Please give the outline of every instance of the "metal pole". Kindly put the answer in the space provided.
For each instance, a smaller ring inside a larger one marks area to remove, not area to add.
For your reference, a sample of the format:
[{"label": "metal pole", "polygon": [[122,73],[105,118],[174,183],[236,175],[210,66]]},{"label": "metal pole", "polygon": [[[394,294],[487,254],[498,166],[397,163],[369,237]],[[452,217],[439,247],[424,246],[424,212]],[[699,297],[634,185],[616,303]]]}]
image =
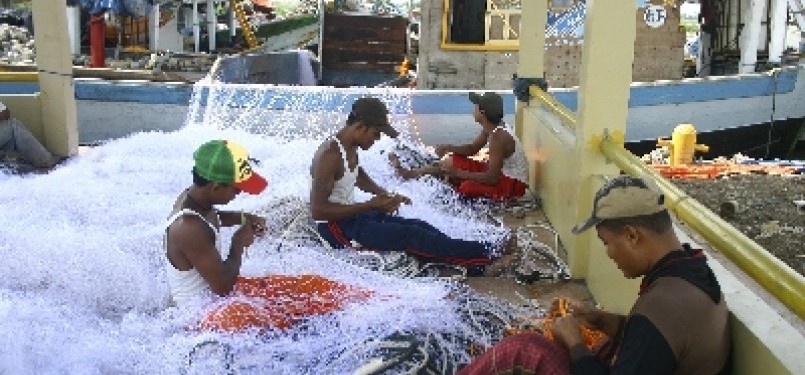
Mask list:
[{"label": "metal pole", "polygon": [[207,23],[208,45],[208,50],[211,54],[216,48],[216,38],[217,20],[217,16],[215,12],[214,1],[212,0],[207,0]]},{"label": "metal pole", "polygon": [[192,22],[193,26],[194,48],[194,52],[197,53],[201,50],[199,48],[200,46],[200,28],[198,16],[198,11],[197,7],[198,3],[198,0],[192,0]]}]

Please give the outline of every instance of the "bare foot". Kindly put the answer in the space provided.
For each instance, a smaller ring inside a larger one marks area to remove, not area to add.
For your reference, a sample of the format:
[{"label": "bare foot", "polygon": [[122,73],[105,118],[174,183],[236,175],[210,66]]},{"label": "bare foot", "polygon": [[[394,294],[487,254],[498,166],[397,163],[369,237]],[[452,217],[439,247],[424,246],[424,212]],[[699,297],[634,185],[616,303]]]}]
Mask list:
[{"label": "bare foot", "polygon": [[388,158],[391,164],[395,171],[399,176],[405,180],[416,178],[419,176],[415,171],[406,169],[401,166],[399,159],[396,154],[392,153],[388,153]]}]

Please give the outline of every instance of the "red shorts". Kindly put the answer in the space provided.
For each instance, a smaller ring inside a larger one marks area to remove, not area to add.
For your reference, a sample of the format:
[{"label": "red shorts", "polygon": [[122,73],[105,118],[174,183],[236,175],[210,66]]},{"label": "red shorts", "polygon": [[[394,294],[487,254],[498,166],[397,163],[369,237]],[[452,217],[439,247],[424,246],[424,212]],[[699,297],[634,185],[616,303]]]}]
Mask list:
[{"label": "red shorts", "polygon": [[[457,192],[467,197],[474,198],[488,198],[498,201],[512,200],[523,196],[527,189],[527,185],[520,181],[501,174],[496,185],[491,185],[484,184],[476,181],[468,180],[456,179],[452,182]],[[454,167],[460,169],[471,172],[485,172],[488,167],[487,163],[476,161],[464,156],[453,154],[451,158]]]}]

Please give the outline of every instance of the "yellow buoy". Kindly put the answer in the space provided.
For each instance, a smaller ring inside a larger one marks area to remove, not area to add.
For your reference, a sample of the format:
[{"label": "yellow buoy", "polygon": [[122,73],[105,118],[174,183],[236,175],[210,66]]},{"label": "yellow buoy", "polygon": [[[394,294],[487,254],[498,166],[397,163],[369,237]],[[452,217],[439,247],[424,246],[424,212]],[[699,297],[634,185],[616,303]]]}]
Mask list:
[{"label": "yellow buoy", "polygon": [[681,124],[676,126],[672,134],[671,140],[658,139],[657,146],[668,147],[669,151],[669,164],[673,166],[691,164],[693,161],[695,151],[705,152],[709,152],[709,146],[701,144],[696,144],[696,130],[692,124]]}]

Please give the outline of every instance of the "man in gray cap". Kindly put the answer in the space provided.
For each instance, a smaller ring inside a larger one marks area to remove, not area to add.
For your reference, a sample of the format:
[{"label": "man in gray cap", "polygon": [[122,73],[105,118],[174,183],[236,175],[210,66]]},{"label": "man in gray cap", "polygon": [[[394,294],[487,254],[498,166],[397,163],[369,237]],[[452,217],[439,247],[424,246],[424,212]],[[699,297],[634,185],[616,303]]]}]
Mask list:
[{"label": "man in gray cap", "polygon": [[[556,320],[551,330],[556,342],[569,351],[571,374],[701,374],[714,375],[728,373],[730,345],[729,314],[719,285],[702,252],[680,242],[675,233],[670,215],[664,204],[664,197],[639,178],[620,176],[609,181],[595,195],[593,212],[589,219],[573,228],[573,233],[578,234],[593,227],[606,248],[607,254],[627,278],[643,277],[638,298],[628,315],[620,315],[574,303],[570,307],[571,315]],[[529,341],[507,339],[491,349],[459,374],[463,375],[481,373],[479,369],[488,368],[495,358],[514,358],[506,365],[528,370],[538,365],[519,363],[520,358],[536,357],[518,353],[546,352],[544,339],[537,338]],[[593,353],[583,342],[580,329],[582,325],[602,331],[610,338],[607,353]],[[496,374],[508,370],[496,365]],[[557,361],[557,356],[551,356],[543,361]]]},{"label": "man in gray cap", "polygon": [[[524,195],[528,187],[528,165],[522,145],[512,131],[503,121],[503,98],[494,92],[487,92],[483,94],[469,93],[469,100],[474,104],[473,119],[481,126],[481,130],[472,143],[461,145],[438,144],[435,149],[437,156],[444,158],[440,163],[411,169],[404,168],[395,154],[388,155],[398,174],[405,179],[414,178],[429,174],[446,176],[457,191],[464,196],[472,198],[488,198],[499,201],[513,200]],[[488,157],[486,161],[480,161],[469,158],[479,153],[484,146],[488,146]]]},{"label": "man in gray cap", "polygon": [[16,153],[20,158],[37,168],[49,168],[56,164],[59,159],[50,153],[31,133],[20,121],[11,116],[10,110],[6,107],[4,103],[0,102],[0,150],[7,153],[12,152]]}]

